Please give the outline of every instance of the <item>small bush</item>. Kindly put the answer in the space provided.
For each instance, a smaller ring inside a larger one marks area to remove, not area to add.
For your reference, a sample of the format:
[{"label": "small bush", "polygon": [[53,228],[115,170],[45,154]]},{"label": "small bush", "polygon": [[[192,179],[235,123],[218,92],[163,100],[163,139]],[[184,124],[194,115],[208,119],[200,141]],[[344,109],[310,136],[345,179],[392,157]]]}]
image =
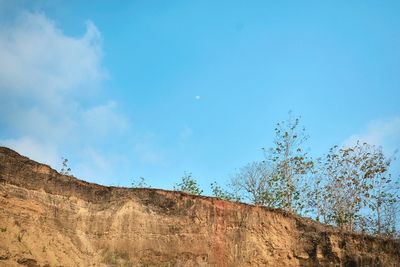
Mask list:
[{"label": "small bush", "polygon": [[181,178],[181,182],[176,184],[176,186],[174,186],[174,190],[175,190],[191,194],[196,195],[201,195],[203,192],[202,188],[201,190],[196,180],[192,177],[191,173],[187,173],[185,172],[183,177]]}]

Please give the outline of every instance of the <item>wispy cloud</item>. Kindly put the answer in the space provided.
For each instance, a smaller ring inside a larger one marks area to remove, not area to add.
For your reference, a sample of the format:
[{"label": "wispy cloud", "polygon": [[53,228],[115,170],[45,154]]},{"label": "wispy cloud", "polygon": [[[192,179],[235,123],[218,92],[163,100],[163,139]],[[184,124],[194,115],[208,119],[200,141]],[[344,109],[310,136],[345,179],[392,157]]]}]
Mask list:
[{"label": "wispy cloud", "polygon": [[134,147],[134,151],[138,156],[139,161],[147,165],[165,165],[166,161],[164,153],[149,142],[137,142]]},{"label": "wispy cloud", "polygon": [[94,135],[97,135],[103,137],[111,134],[111,131],[115,133],[115,131],[122,131],[126,130],[129,126],[129,122],[127,118],[118,112],[118,107],[117,103],[113,101],[109,101],[108,103],[96,106],[86,110],[82,113],[83,119],[83,123],[88,127],[87,131],[92,131]]},{"label": "wispy cloud", "polygon": [[[109,184],[128,178],[132,175],[132,166],[136,166],[135,170],[139,170],[138,165],[149,166],[166,166],[168,163],[165,149],[161,149],[154,137],[134,131],[130,120],[116,101],[105,97],[107,93],[104,82],[110,76],[103,63],[102,34],[92,21],[86,22],[86,32],[80,36],[68,36],[49,18],[43,13],[22,12],[17,18],[0,26],[0,145],[9,147],[37,161],[46,163],[56,169],[60,168],[62,156],[69,159],[73,174],[83,179]],[[182,142],[190,138],[193,131],[188,127],[179,134]]]},{"label": "wispy cloud", "polygon": [[179,137],[179,143],[182,144],[186,142],[193,134],[193,130],[190,127],[186,127],[180,132]]},{"label": "wispy cloud", "polygon": [[77,38],[66,36],[52,21],[43,14],[23,12],[10,27],[1,27],[0,32],[0,78],[1,92],[8,91],[10,96],[24,98],[51,105],[55,102],[59,104],[57,100],[63,100],[67,96],[74,93],[79,94],[85,93],[84,88],[93,88],[106,77],[106,73],[101,64],[102,59],[101,34],[92,22],[87,22],[85,35]]},{"label": "wispy cloud", "polygon": [[34,159],[40,159],[41,162],[44,162],[52,166],[56,166],[59,162],[59,157],[56,146],[48,142],[41,142],[29,137],[25,136],[17,139],[6,139],[0,140],[1,144],[5,146],[10,147],[23,154],[24,155],[28,155]]},{"label": "wispy cloud", "polygon": [[[96,91],[101,90],[103,82],[108,75],[102,63],[103,54],[101,33],[92,22],[88,21],[86,25],[86,32],[81,36],[77,37],[65,35],[55,22],[49,19],[45,14],[39,13],[22,12],[12,23],[0,26],[0,145],[8,146],[34,159],[51,165],[56,168],[63,153],[85,149],[93,151],[94,142],[99,139],[105,140],[113,138],[117,135],[125,132],[129,127],[129,120],[119,111],[117,102],[107,99],[103,102],[90,101],[93,105],[89,106],[82,104],[88,99],[95,96]],[[84,163],[86,167],[98,170],[109,169],[107,158],[97,153],[89,153],[90,155]]]},{"label": "wispy cloud", "polygon": [[356,134],[349,137],[343,144],[348,145],[354,144],[358,140],[379,146],[383,146],[382,147],[386,152],[391,153],[396,150],[400,148],[400,117],[398,116],[390,119],[380,120],[375,120],[370,122],[363,133]]}]

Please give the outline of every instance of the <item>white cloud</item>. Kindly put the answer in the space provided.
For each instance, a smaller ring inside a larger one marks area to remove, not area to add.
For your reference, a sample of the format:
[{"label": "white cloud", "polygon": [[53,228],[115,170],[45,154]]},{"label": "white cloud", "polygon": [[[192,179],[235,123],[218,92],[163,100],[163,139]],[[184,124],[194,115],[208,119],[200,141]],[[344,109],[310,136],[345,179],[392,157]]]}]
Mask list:
[{"label": "white cloud", "polygon": [[61,30],[56,27],[55,23],[42,14],[34,14],[24,12],[11,27],[0,27],[0,34],[0,83],[0,89],[4,95],[8,90],[8,95],[33,99],[42,102],[51,102],[73,91],[81,91],[83,87],[91,87],[102,81],[105,77],[105,72],[101,65],[102,56],[101,41],[101,35],[93,23],[87,22],[86,32],[82,37],[76,38],[64,35]]},{"label": "white cloud", "polygon": [[29,137],[23,137],[16,139],[9,139],[1,140],[1,144],[8,147],[15,149],[19,153],[32,159],[37,159],[41,162],[57,168],[60,162],[56,147],[52,144],[39,141]]},{"label": "white cloud", "polygon": [[[100,32],[92,22],[87,22],[85,34],[77,37],[65,35],[59,27],[44,14],[24,12],[14,21],[0,26],[0,145],[8,146],[35,160],[49,164],[55,168],[59,167],[61,156],[70,156],[63,153],[78,153],[84,148],[89,150],[100,140],[109,140],[129,129],[129,121],[118,109],[118,104],[111,100],[105,100],[105,104],[90,100],[95,105],[89,106],[84,105],[85,100],[93,97],[95,92],[100,89],[103,81],[107,78],[107,74],[102,64],[102,41]],[[105,162],[108,158],[94,153],[89,153],[90,157],[84,162],[88,168],[102,169],[98,166],[109,166]]]},{"label": "white cloud", "polygon": [[129,125],[128,119],[122,115],[117,112],[117,103],[113,101],[109,101],[108,103],[94,107],[84,111],[83,116],[84,123],[88,128],[89,131],[91,131],[97,135],[104,136],[113,132],[118,131],[122,131],[127,129]]},{"label": "white cloud", "polygon": [[381,146],[386,152],[391,153],[396,149],[400,148],[400,117],[394,117],[394,118],[383,120],[376,120],[369,123],[365,132],[363,133],[353,135],[348,138],[344,143],[346,145],[350,145],[355,144],[358,140],[379,146]]},{"label": "white cloud", "polygon": [[[68,158],[73,174],[80,178],[107,184],[114,183],[117,179],[130,176],[133,160],[146,165],[166,165],[166,154],[154,145],[154,135],[144,136],[132,132],[130,120],[120,111],[119,104],[111,99],[96,100],[96,93],[101,90],[107,75],[102,59],[103,55],[101,33],[92,22],[87,22],[85,34],[78,36],[68,36],[51,20],[44,14],[24,12],[15,20],[2,25],[0,19],[0,145],[9,147],[34,160],[48,164],[58,170],[61,164],[61,156]],[[189,138],[191,130],[187,129],[182,134],[181,138]]]},{"label": "white cloud", "polygon": [[115,161],[109,157],[105,157],[101,152],[93,148],[85,148],[80,151],[81,153],[79,160],[76,164],[72,170],[73,172],[78,171],[80,175],[82,175],[86,180],[102,182],[105,183],[107,180],[106,176],[110,177],[112,174],[113,166],[112,162]]}]

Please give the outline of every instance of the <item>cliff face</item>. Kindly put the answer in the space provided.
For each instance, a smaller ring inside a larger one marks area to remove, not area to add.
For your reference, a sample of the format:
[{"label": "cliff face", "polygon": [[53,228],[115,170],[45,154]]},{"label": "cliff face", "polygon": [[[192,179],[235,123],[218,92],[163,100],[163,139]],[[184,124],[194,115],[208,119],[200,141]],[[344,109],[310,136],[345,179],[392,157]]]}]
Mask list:
[{"label": "cliff face", "polygon": [[106,187],[81,181],[73,177],[62,175],[45,165],[37,163],[7,148],[0,147],[0,266],[118,266],[400,266],[400,242],[352,234],[343,234],[332,228],[280,211],[204,197],[194,196],[162,190]]}]

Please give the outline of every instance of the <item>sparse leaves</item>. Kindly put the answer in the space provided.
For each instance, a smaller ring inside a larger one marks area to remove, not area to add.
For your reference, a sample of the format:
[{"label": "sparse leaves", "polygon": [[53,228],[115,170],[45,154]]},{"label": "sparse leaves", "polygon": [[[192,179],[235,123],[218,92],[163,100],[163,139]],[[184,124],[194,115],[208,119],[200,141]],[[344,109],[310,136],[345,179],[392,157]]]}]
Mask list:
[{"label": "sparse leaves", "polygon": [[213,182],[212,184],[211,182],[211,190],[214,196],[221,199],[226,200],[239,202],[241,199],[239,195],[233,192],[230,192],[224,189],[220,186],[219,186],[217,182]]},{"label": "sparse leaves", "polygon": [[151,188],[151,186],[147,184],[144,177],[139,177],[138,179],[134,179],[131,184],[131,187],[134,188]]},{"label": "sparse leaves", "polygon": [[68,159],[63,157],[61,158],[62,160],[62,167],[60,171],[61,174],[66,175],[70,175],[71,171],[71,169],[68,164]]},{"label": "sparse leaves", "polygon": [[323,159],[319,160],[319,167],[314,173],[314,179],[315,185],[308,195],[314,200],[309,202],[317,211],[318,219],[321,215],[326,223],[332,223],[352,231],[356,226],[360,227],[362,223],[371,220],[365,213],[367,208],[378,212],[377,226],[380,230],[381,212],[382,204],[390,199],[389,195],[382,190],[388,179],[386,175],[390,165],[390,161],[387,161],[381,149],[369,144],[357,142],[355,146],[339,148],[338,146],[332,147],[329,152]]},{"label": "sparse leaves", "polygon": [[264,161],[255,161],[248,164],[238,170],[231,180],[232,187],[237,191],[237,193],[242,195],[252,203],[259,205],[264,205],[273,207],[278,206],[280,201],[279,192],[276,187],[276,177],[273,173],[273,168]]},{"label": "sparse leaves", "polygon": [[203,191],[199,186],[197,183],[197,181],[193,178],[191,173],[187,173],[185,172],[183,177],[181,178],[181,182],[177,183],[174,187],[174,190],[181,191],[190,194],[196,195],[200,195],[204,192]]},{"label": "sparse leaves", "polygon": [[287,209],[289,212],[303,210],[303,205],[301,198],[300,186],[306,176],[311,170],[313,166],[313,161],[309,158],[307,153],[303,148],[304,143],[308,140],[308,136],[304,127],[300,127],[300,117],[293,118],[289,112],[289,118],[288,120],[277,123],[275,130],[275,138],[272,149],[263,149],[266,160],[273,166],[275,179],[274,182],[274,187],[280,190],[275,194],[280,197],[278,207]]}]

